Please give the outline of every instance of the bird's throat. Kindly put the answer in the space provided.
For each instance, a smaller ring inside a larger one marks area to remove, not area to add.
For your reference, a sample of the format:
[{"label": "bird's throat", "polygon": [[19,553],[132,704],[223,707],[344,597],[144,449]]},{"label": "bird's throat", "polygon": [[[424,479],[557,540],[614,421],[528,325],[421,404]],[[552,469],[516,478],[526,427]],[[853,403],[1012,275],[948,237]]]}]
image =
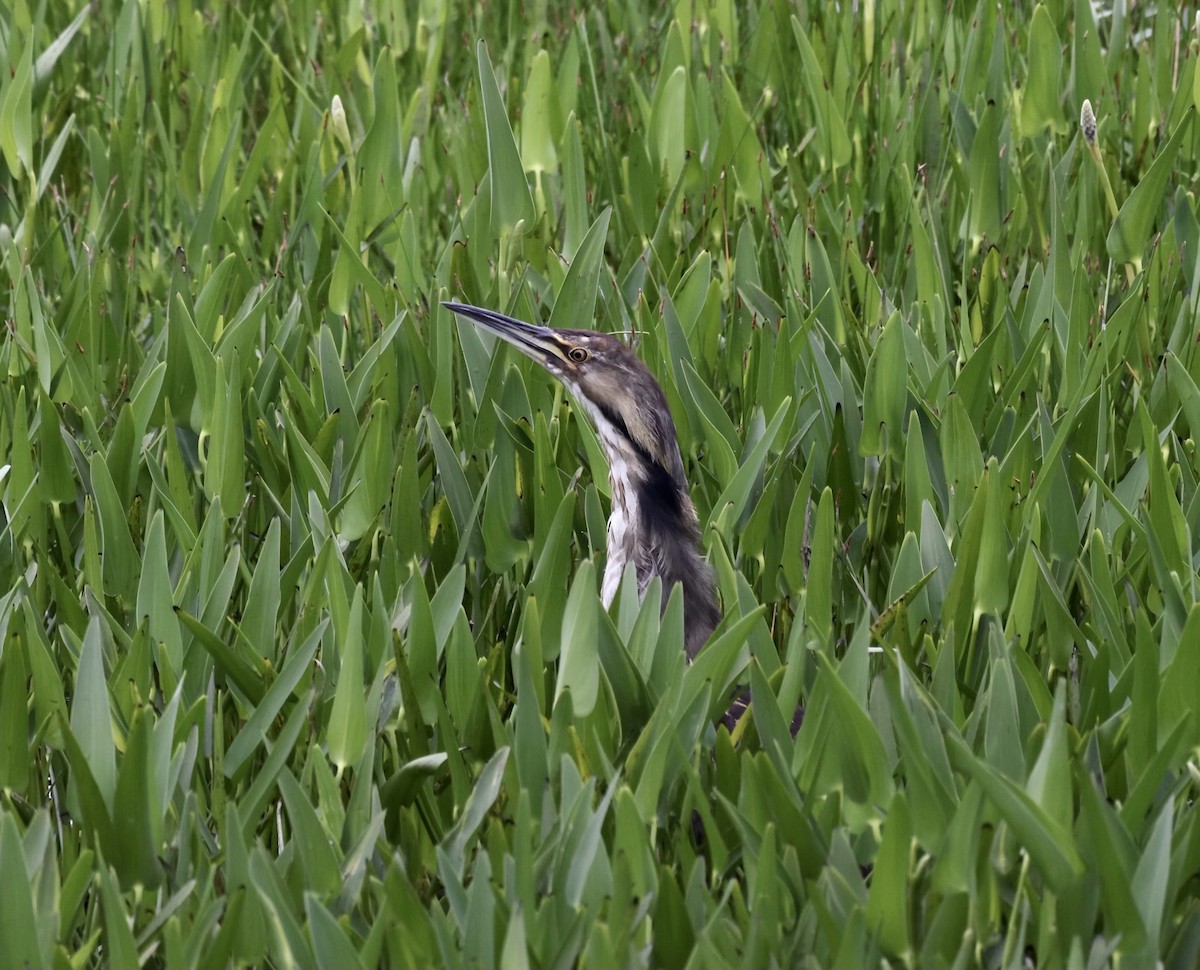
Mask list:
[{"label": "bird's throat", "polygon": [[[602,601],[607,609],[615,599],[626,565],[632,561],[636,563],[636,551],[638,547],[639,512],[637,490],[630,480],[628,466],[620,449],[608,449],[612,505],[607,527],[607,558],[602,585]],[[639,593],[642,591],[639,576]]]}]

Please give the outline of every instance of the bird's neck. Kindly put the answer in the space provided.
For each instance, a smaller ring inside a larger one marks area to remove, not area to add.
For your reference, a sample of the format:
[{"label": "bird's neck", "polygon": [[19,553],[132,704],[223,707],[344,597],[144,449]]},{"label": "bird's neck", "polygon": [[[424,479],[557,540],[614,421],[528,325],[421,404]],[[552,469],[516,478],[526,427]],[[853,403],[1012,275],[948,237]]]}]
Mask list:
[{"label": "bird's neck", "polygon": [[[607,609],[614,601],[626,565],[631,562],[637,563],[641,528],[638,489],[632,480],[628,461],[620,448],[605,447],[609,464],[609,479],[612,504],[607,526],[607,558],[602,585],[602,601]],[[639,576],[639,592],[643,591]]]},{"label": "bird's neck", "polygon": [[639,595],[643,595],[654,575],[661,578],[664,608],[675,584],[683,585],[687,655],[693,658],[720,620],[712,571],[699,551],[700,534],[698,520],[683,473],[677,450],[667,459],[666,467],[615,429],[611,419],[584,395],[576,394],[592,418],[608,462],[612,505],[607,528],[607,560],[602,583],[602,600],[607,608],[614,602],[627,564],[635,565]]},{"label": "bird's neck", "polygon": [[662,577],[664,604],[674,582],[684,583],[686,594],[697,573],[707,579],[707,569],[693,571],[690,567],[699,559],[699,531],[695,510],[686,491],[679,491],[676,505],[663,509],[660,497],[650,494],[646,486],[628,474],[628,464],[620,456],[610,460],[610,487],[612,506],[607,526],[607,559],[602,586],[602,600],[607,608],[614,600],[626,566],[632,562],[637,568],[639,593],[643,593],[653,575]]},{"label": "bird's neck", "polygon": [[675,584],[683,586],[687,654],[693,658],[719,620],[712,571],[700,552],[698,519],[686,487],[669,476],[647,475],[648,469],[618,448],[609,452],[612,505],[607,531],[608,555],[602,585],[602,600],[608,608],[617,594],[627,564],[634,563],[640,596],[656,575],[662,580],[662,604],[664,608]]}]

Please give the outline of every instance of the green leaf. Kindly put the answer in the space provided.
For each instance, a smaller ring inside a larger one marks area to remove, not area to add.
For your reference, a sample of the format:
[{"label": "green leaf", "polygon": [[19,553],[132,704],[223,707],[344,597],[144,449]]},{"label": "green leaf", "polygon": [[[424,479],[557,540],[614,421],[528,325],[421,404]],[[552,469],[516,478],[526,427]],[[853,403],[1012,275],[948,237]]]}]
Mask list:
[{"label": "green leaf", "polygon": [[1149,469],[1148,505],[1150,533],[1165,562],[1165,569],[1183,574],[1191,560],[1191,548],[1189,531],[1173,485],[1170,481],[1167,465],[1159,445],[1160,437],[1144,404],[1139,402],[1136,410]]},{"label": "green leaf", "polygon": [[660,74],[656,88],[652,114],[649,122],[655,157],[668,185],[674,185],[681,175],[687,155],[688,84],[686,68],[681,64],[668,73]]},{"label": "green leaf", "polygon": [[155,777],[151,755],[151,714],[143,707],[135,713],[119,769],[117,783],[113,798],[112,817],[116,845],[115,868],[123,886],[141,884],[150,889],[158,888],[162,878],[158,855],[163,829],[162,820],[156,809],[163,793],[156,788],[167,780]]},{"label": "green leaf", "polygon": [[405,203],[401,176],[405,168],[402,152],[408,149],[398,136],[401,129],[399,94],[400,87],[395,70],[395,58],[391,50],[381,49],[375,64],[372,81],[372,91],[375,112],[369,128],[357,153],[357,164],[361,167],[362,177],[358,190],[362,195],[362,211],[365,216],[364,230],[371,231]]},{"label": "green leaf", "polygon": [[220,495],[227,517],[234,517],[240,513],[245,490],[245,455],[242,407],[241,372],[236,356],[230,360],[220,356],[216,362],[216,383],[223,391],[215,396],[211,433],[208,444],[207,465],[205,471],[205,486],[210,499]]},{"label": "green leaf", "polygon": [[105,589],[115,594],[128,595],[133,593],[139,557],[133,544],[126,515],[127,511],[123,506],[105,462],[99,453],[94,453],[91,457],[89,468],[94,499],[99,516],[104,553],[102,561]]},{"label": "green leaf", "polygon": [[1008,824],[1021,845],[1028,851],[1034,863],[1057,894],[1066,891],[1084,871],[1084,865],[1070,831],[1062,828],[1031,799],[1012,782],[973,755],[963,741],[956,734],[947,736],[949,752],[956,767],[976,780]]},{"label": "green leaf", "polygon": [[699,376],[690,362],[682,361],[680,366],[685,388],[700,419],[710,460],[719,485],[723,488],[727,487],[737,473],[738,465],[735,450],[740,448],[740,443],[732,423],[708,384]]},{"label": "green leaf", "polygon": [[82,27],[92,8],[84,7],[75,17],[38,56],[33,71],[34,84],[37,88],[44,85]]},{"label": "green leaf", "polygon": [[833,495],[829,488],[824,488],[818,503],[812,534],[811,553],[808,558],[807,593],[805,600],[805,626],[816,634],[821,644],[832,647],[832,600],[834,557],[834,506]]},{"label": "green leaf", "polygon": [[325,894],[332,894],[340,887],[339,864],[339,853],[335,850],[336,844],[324,828],[307,791],[300,785],[288,769],[284,768],[279,774],[278,785],[291,827],[291,831],[305,878],[305,885]]},{"label": "green leaf", "polygon": [[466,849],[499,795],[504,772],[510,751],[507,746],[498,750],[483,768],[457,822],[447,834],[442,844],[454,872],[460,875],[465,861]]},{"label": "green leaf", "polygon": [[1189,693],[1189,688],[1200,676],[1200,604],[1193,604],[1181,631],[1177,647],[1172,656],[1164,650],[1159,663],[1165,663],[1165,668],[1155,671],[1159,688],[1155,692],[1152,685],[1148,693],[1155,701],[1153,713],[1159,721],[1161,733],[1186,718],[1190,719],[1191,725],[1189,736],[1194,741],[1200,737],[1200,726],[1197,722],[1194,701]]},{"label": "green leaf", "polygon": [[311,631],[300,646],[289,651],[282,668],[225,752],[223,765],[225,777],[233,779],[237,777],[241,769],[255,750],[266,743],[269,728],[284,706],[293,695],[305,675],[312,672],[310,665],[322,640],[329,621],[326,617]]},{"label": "green leaf", "polygon": [[104,918],[104,952],[111,965],[131,968],[140,966],[135,942],[130,927],[130,921],[113,870],[103,862],[102,856],[98,859],[100,894]]},{"label": "green leaf", "polygon": [[769,451],[782,428],[791,409],[791,398],[785,398],[763,434],[752,446],[736,474],[714,504],[706,528],[714,523],[719,516],[727,515],[730,522],[738,522],[745,511],[753,487],[760,476]]},{"label": "green leaf", "polygon": [[[1000,647],[993,656],[989,668],[984,745],[984,752],[988,766],[1016,781],[1025,777],[1026,766],[1021,745],[1022,741],[1013,666]],[[988,624],[989,631],[995,628]]]},{"label": "green leaf", "polygon": [[601,607],[596,585],[593,564],[589,559],[581,564],[572,584],[563,618],[562,646],[555,689],[555,703],[564,692],[570,692],[573,710],[577,716],[586,717],[595,707],[600,680],[598,620]]},{"label": "green leaf", "polygon": [[410,611],[408,623],[403,640],[397,644],[397,650],[403,650],[406,663],[411,673],[414,697],[409,701],[419,707],[421,718],[427,723],[433,723],[437,715],[436,695],[439,684],[439,660],[443,641],[435,632],[433,616],[423,578],[420,574],[414,574],[408,586],[410,593]]},{"label": "green leaf", "polygon": [[326,213],[328,227],[337,239],[338,246],[337,257],[329,287],[330,308],[344,316],[350,313],[350,298],[355,287],[361,288],[367,303],[374,313],[390,315],[395,305],[388,300],[385,290],[363,261],[357,237],[358,224],[365,204],[362,195],[356,195],[354,202],[356,209],[348,217],[344,227],[336,223],[331,213]]},{"label": "green leaf", "polygon": [[549,324],[553,328],[591,328],[611,213],[611,208],[606,208],[589,228],[575,255],[562,286],[556,297]]},{"label": "green leaf", "polygon": [[28,703],[27,684],[29,679],[27,658],[20,642],[15,638],[10,641],[10,647],[0,655],[0,784],[6,789],[24,790],[29,782],[31,763],[30,740],[28,726]]},{"label": "green leaf", "polygon": [[48,395],[38,394],[38,413],[39,423],[38,440],[40,459],[37,476],[40,491],[44,501],[61,502],[73,501],[79,487],[63,436],[57,410]]},{"label": "green leaf", "polygon": [[78,670],[75,677],[71,711],[71,731],[78,740],[106,806],[111,809],[117,778],[109,695],[104,669],[101,622],[97,616],[90,620],[82,645]]},{"label": "green leaf", "polygon": [[567,259],[574,259],[588,226],[588,210],[585,168],[579,121],[573,112],[566,120],[561,165],[564,202],[562,252]]},{"label": "green leaf", "polygon": [[1171,878],[1171,859],[1174,811],[1174,798],[1167,798],[1155,822],[1133,875],[1131,890],[1148,937],[1151,952],[1159,951],[1169,885]]},{"label": "green leaf", "polygon": [[975,490],[983,471],[983,460],[979,445],[978,435],[958,395],[947,397],[940,438],[946,484],[950,494],[950,510],[949,521],[955,532],[974,502]]},{"label": "green leaf", "polygon": [[1005,526],[1004,498],[995,459],[991,459],[979,483],[970,514],[981,518],[981,525],[974,588],[975,606],[977,613],[988,613],[1000,617],[1007,606],[1009,594],[1008,541]]},{"label": "green leaf", "polygon": [[519,970],[531,966],[522,911],[519,903],[514,905],[505,934],[498,962],[499,970]]},{"label": "green leaf", "polygon": [[[66,701],[62,674],[53,658],[50,645],[33,612],[33,606],[28,598],[22,603],[27,637],[25,641],[31,678],[30,692],[33,700],[35,721],[43,732],[42,741],[52,748],[61,749],[62,743],[60,724],[69,720],[69,711]],[[27,728],[22,731],[22,744],[28,745]]]},{"label": "green leaf", "polygon": [[653,965],[674,970],[685,966],[695,944],[695,933],[690,920],[683,895],[671,870],[662,865],[658,875],[658,893],[654,901],[653,920],[654,929],[651,958]]},{"label": "green leaf", "polygon": [[281,599],[280,580],[280,519],[272,518],[258,556],[251,579],[241,620],[240,629],[247,645],[261,657],[272,657],[274,651],[275,629]]},{"label": "green leaf", "polygon": [[922,844],[936,850],[946,836],[949,822],[957,809],[961,810],[962,801],[958,798],[934,706],[903,664],[895,666],[895,677],[888,676],[885,683],[889,699],[899,758],[905,764],[908,781],[906,796],[911,805],[911,815],[914,834]]},{"label": "green leaf", "polygon": [[1002,220],[1005,211],[1004,178],[1005,174],[1001,167],[1002,155],[1000,139],[1004,118],[1001,108],[990,102],[983,110],[971,144],[968,166],[970,186],[968,236],[973,248],[977,248],[984,239],[994,241],[1001,238]]},{"label": "green leaf", "polygon": [[818,143],[822,167],[839,168],[849,163],[852,157],[852,146],[841,111],[834,100],[829,81],[820,63],[812,43],[799,18],[792,16],[790,20],[799,51],[807,83],[802,86],[811,99],[816,109],[819,139]]},{"label": "green leaf", "polygon": [[266,854],[260,847],[256,847],[250,857],[249,872],[250,880],[265,915],[265,929],[275,964],[290,970],[315,966],[315,961],[299,922],[290,908],[288,896],[271,863]]},{"label": "green leaf", "polygon": [[814,702],[807,710],[796,740],[793,766],[802,766],[801,787],[827,792],[842,787],[847,798],[857,803],[878,804],[888,801],[892,794],[892,767],[877,729],[843,681],[840,671],[821,653],[821,670],[813,692]]},{"label": "green leaf", "polygon": [[1061,72],[1062,66],[1062,49],[1052,17],[1044,4],[1038,4],[1034,9],[1029,25],[1027,53],[1028,74],[1021,100],[1021,128],[1027,136],[1039,133],[1045,127],[1056,133],[1062,133],[1066,128],[1059,102],[1062,94]]},{"label": "green leaf", "polygon": [[448,500],[456,529],[460,538],[470,535],[474,520],[473,509],[477,500],[458,462],[456,454],[441,429],[429,413],[425,423],[438,463],[439,474]]},{"label": "green leaf", "polygon": [[304,727],[313,703],[313,692],[309,691],[302,702],[296,704],[274,740],[270,742],[269,754],[256,773],[252,782],[239,801],[240,809],[246,821],[242,827],[252,826],[276,785],[276,780],[290,757]]},{"label": "green leaf", "polygon": [[911,918],[910,907],[913,896],[909,883],[909,862],[913,833],[908,802],[902,790],[893,795],[883,826],[883,837],[872,876],[867,905],[867,922],[877,929],[881,945],[888,952],[900,958],[908,957],[912,944],[910,933]]},{"label": "green leaf", "polygon": [[531,229],[536,216],[523,164],[517,148],[484,41],[480,40],[477,45],[478,73],[481,89],[487,136],[492,233],[497,236],[515,231],[522,227],[525,232]]},{"label": "green leaf", "polygon": [[447,755],[439,752],[414,759],[406,763],[395,775],[390,778],[381,790],[381,802],[390,810],[395,806],[407,806],[413,803],[421,787],[425,782],[441,773],[448,760]]},{"label": "green leaf", "polygon": [[898,311],[889,318],[871,354],[864,383],[863,428],[859,443],[859,454],[881,456],[888,450],[898,461],[904,458],[904,420],[907,401],[907,380],[908,370],[904,344],[903,322]]},{"label": "green leaf", "polygon": [[150,635],[164,647],[173,672],[177,675],[183,668],[183,648],[179,622],[174,613],[173,591],[171,586],[166,547],[164,517],[162,510],[158,510],[151,520],[145,543],[145,553],[137,596],[137,613],[139,619],[148,618]]},{"label": "green leaf", "polygon": [[313,893],[307,891],[304,895],[305,914],[317,967],[321,970],[356,970],[365,966],[346,934],[346,930]]},{"label": "green leaf", "polygon": [[333,704],[328,726],[328,737],[329,754],[340,775],[346,766],[356,764],[361,757],[367,736],[364,701],[362,616],[363,610],[362,587],[356,585],[348,622],[338,639],[338,657],[340,663]]},{"label": "green leaf", "polygon": [[50,959],[40,945],[37,931],[38,923],[33,904],[34,898],[20,836],[14,816],[7,812],[0,816],[0,870],[6,874],[0,882],[0,965],[8,967],[23,967],[49,966]]},{"label": "green leaf", "polygon": [[1153,229],[1162,215],[1163,203],[1171,176],[1175,172],[1176,158],[1192,126],[1196,111],[1190,109],[1154,160],[1149,169],[1133,189],[1119,211],[1106,239],[1106,248],[1110,258],[1119,263],[1132,263],[1139,267]]},{"label": "green leaf", "polygon": [[32,117],[32,52],[34,45],[26,39],[25,43],[17,45],[18,56],[14,64],[8,64],[3,80],[8,83],[0,84],[0,148],[14,182],[19,182],[24,170],[33,168]]},{"label": "green leaf", "polygon": [[264,661],[254,655],[247,656],[249,651],[229,646],[218,638],[208,627],[185,611],[177,607],[176,614],[204,650],[210,654],[221,673],[240,689],[252,703],[260,703],[265,689],[265,674]]},{"label": "green leaf", "polygon": [[525,170],[539,174],[557,171],[558,163],[553,133],[551,129],[555,104],[549,53],[543,48],[534,56],[529,72],[521,113],[521,140],[520,155]]},{"label": "green leaf", "polygon": [[1065,721],[1065,685],[1061,680],[1055,693],[1053,710],[1040,752],[1026,783],[1026,791],[1040,806],[1055,823],[1064,829],[1069,829],[1073,822],[1073,795]]}]

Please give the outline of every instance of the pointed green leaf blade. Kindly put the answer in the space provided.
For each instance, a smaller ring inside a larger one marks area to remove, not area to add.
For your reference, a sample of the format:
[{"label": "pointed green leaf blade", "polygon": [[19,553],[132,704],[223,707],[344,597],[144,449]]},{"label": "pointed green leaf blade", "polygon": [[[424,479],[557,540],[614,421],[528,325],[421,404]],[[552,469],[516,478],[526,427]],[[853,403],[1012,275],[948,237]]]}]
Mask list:
[{"label": "pointed green leaf blade", "polygon": [[481,87],[488,143],[489,178],[493,235],[498,236],[511,232],[523,224],[527,231],[535,220],[534,204],[523,166],[484,41],[480,40],[477,46],[478,73]]}]

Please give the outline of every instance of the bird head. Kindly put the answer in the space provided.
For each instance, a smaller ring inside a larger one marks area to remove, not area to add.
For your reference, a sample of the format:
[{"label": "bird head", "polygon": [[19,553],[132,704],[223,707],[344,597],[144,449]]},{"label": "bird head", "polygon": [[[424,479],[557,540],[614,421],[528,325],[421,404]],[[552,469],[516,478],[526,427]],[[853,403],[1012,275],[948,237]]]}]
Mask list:
[{"label": "bird head", "polygon": [[444,303],[447,308],[509,343],[557,377],[583,406],[592,421],[611,462],[615,455],[643,466],[643,473],[664,475],[672,484],[686,488],[675,428],[664,393],[655,378],[629,347],[611,335],[587,330],[551,328],[528,323],[496,312],[466,304]]}]

